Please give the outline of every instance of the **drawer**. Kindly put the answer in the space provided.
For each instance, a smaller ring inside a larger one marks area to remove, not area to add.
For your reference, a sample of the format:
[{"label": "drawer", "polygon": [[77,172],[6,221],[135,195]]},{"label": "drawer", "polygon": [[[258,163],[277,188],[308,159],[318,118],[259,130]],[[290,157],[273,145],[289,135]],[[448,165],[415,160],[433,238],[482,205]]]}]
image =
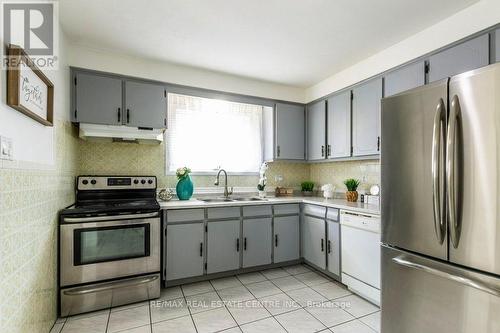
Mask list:
[{"label": "drawer", "polygon": [[274,205],[274,215],[278,215],[295,214],[299,214],[300,210],[300,205],[298,204],[281,204],[279,205]]},{"label": "drawer", "polygon": [[183,209],[179,210],[167,210],[167,223],[178,222],[196,221],[200,221],[204,220],[204,209]]},{"label": "drawer", "polygon": [[326,212],[326,207],[319,206],[315,205],[306,204],[305,206],[304,204],[304,211],[303,209],[304,214],[313,216],[321,218],[325,218]]},{"label": "drawer", "polygon": [[223,207],[219,208],[209,208],[207,209],[208,213],[208,219],[212,219],[231,218],[239,218],[240,216],[240,207]]},{"label": "drawer", "polygon": [[272,214],[272,209],[271,205],[260,205],[256,206],[244,206],[243,209],[243,216],[245,217],[258,216],[271,216]]},{"label": "drawer", "polygon": [[330,220],[335,221],[339,221],[339,209],[335,208],[328,208],[327,211],[327,219]]}]

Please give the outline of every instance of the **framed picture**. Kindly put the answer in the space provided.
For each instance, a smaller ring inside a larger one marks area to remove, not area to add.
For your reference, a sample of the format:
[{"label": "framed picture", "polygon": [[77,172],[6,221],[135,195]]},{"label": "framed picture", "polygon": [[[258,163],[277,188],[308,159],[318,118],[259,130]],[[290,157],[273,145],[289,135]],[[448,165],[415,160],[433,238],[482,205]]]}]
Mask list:
[{"label": "framed picture", "polygon": [[17,110],[29,117],[47,126],[53,126],[53,111],[54,85],[32,61],[22,48],[11,44],[8,49],[9,63],[9,67],[7,70],[7,104]]}]

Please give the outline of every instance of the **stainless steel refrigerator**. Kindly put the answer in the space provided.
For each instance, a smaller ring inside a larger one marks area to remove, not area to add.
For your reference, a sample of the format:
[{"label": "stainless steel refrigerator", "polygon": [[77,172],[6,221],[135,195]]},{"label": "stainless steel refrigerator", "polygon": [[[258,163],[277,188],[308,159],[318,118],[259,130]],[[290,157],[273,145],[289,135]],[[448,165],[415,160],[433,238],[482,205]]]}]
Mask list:
[{"label": "stainless steel refrigerator", "polygon": [[381,116],[382,132],[381,167],[382,198],[381,207],[382,231],[382,333],[487,333],[500,332],[500,63],[469,72],[383,99]]}]

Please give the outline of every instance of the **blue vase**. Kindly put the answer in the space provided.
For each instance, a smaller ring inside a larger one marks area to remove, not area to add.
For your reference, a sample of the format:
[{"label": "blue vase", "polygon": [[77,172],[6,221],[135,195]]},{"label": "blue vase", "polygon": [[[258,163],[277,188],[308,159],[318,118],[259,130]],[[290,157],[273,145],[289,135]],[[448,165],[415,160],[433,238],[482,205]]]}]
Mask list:
[{"label": "blue vase", "polygon": [[178,181],[176,188],[176,192],[179,199],[180,200],[188,200],[192,197],[194,186],[191,178],[188,174],[187,176]]}]

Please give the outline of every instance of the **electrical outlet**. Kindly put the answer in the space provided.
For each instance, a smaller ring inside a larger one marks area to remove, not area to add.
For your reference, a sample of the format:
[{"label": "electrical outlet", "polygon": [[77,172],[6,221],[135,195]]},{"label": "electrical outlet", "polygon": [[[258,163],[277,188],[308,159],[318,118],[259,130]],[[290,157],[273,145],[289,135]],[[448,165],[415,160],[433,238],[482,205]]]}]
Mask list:
[{"label": "electrical outlet", "polygon": [[283,180],[283,176],[281,175],[275,175],[275,182],[282,182]]},{"label": "electrical outlet", "polygon": [[11,138],[3,137],[5,136],[0,136],[0,159],[9,160],[13,160],[13,141]]}]

